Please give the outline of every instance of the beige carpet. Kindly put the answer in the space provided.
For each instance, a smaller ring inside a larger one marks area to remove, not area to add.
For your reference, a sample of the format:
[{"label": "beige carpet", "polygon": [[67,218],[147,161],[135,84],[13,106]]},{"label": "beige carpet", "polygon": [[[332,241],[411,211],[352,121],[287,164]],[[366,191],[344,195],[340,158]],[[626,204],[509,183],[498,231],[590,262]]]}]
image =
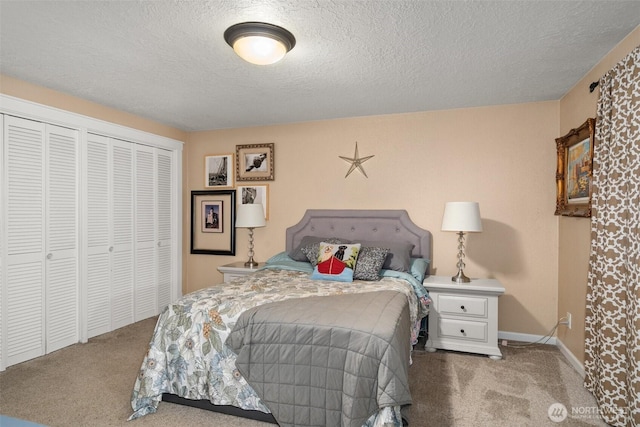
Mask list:
[{"label": "beige carpet", "polygon": [[[596,406],[594,399],[582,386],[582,380],[554,346],[542,346],[528,349],[502,348],[505,358],[498,362],[485,357],[449,352],[428,353],[416,350],[413,355],[414,363],[410,369],[411,387],[414,402],[410,411],[410,426],[554,426],[607,425],[584,414]],[[132,427],[181,425],[196,426],[268,426],[272,425],[163,402],[156,413],[131,422],[125,421],[131,412],[129,397],[155,324],[152,318],[92,339],[88,343],[75,345],[34,360],[10,367],[0,374],[0,414],[52,426],[125,426]],[[570,413],[574,407],[583,414],[578,417],[570,416],[561,423],[552,422],[547,415],[548,407],[555,402],[563,403]]]}]

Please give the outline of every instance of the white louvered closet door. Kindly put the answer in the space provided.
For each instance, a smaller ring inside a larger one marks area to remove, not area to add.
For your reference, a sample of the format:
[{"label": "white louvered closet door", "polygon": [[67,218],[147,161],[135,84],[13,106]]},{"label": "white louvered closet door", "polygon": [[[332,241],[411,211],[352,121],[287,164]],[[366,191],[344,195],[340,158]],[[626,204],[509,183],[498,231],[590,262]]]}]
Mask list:
[{"label": "white louvered closet door", "polygon": [[5,258],[6,264],[5,281],[3,290],[4,348],[5,365],[9,366],[45,354],[44,328],[45,290],[45,237],[44,156],[45,137],[44,124],[10,116],[4,116],[4,188],[6,204],[3,208],[6,224]]},{"label": "white louvered closet door", "polygon": [[46,173],[45,186],[46,268],[46,353],[79,342],[78,295],[78,203],[77,199],[78,189],[78,179],[77,150],[78,138],[77,131],[52,125],[45,125],[46,143]]},{"label": "white louvered closet door", "polygon": [[133,201],[134,189],[133,182],[134,152],[132,143],[94,134],[88,134],[87,153],[87,262],[86,266],[87,312],[87,337],[89,338],[118,328],[133,323],[134,273],[134,208]]},{"label": "white louvered closet door", "polygon": [[156,204],[155,179],[156,175],[155,148],[136,144],[135,149],[135,246],[134,317],[135,321],[143,320],[157,314],[157,310],[156,243]]},{"label": "white louvered closet door", "polygon": [[86,162],[87,191],[86,198],[87,207],[86,268],[86,325],[88,338],[111,331],[111,254],[113,250],[111,239],[112,230],[111,211],[111,173],[112,163],[110,139],[104,136],[89,133],[87,137]]},{"label": "white louvered closet door", "polygon": [[135,248],[135,296],[134,301],[136,321],[156,315],[170,302],[175,282],[172,258],[173,242],[173,228],[174,208],[171,203],[173,194],[173,154],[169,151],[142,145],[136,145],[135,184],[135,233],[136,237]]},{"label": "white louvered closet door", "polygon": [[173,241],[174,211],[175,208],[172,203],[173,197],[173,152],[161,149],[157,149],[156,197],[157,205],[156,211],[157,215],[157,244],[158,248],[157,257],[157,301],[159,314],[173,299],[172,295],[175,291],[176,281],[174,267],[174,260],[172,256],[174,243]]},{"label": "white louvered closet door", "polygon": [[133,185],[134,179],[133,170],[134,152],[132,143],[111,138],[113,164],[112,165],[112,222],[113,230],[111,276],[111,313],[112,319],[111,328],[116,329],[134,322],[134,291],[133,287],[134,277],[134,210],[133,199],[134,189]]},{"label": "white louvered closet door", "polygon": [[4,130],[4,159],[6,167],[6,180],[2,190],[6,195],[6,210],[3,214],[6,222],[6,275],[3,281],[3,294],[6,310],[6,365],[12,365],[75,343],[79,340],[78,325],[77,180],[77,131],[6,115]]},{"label": "white louvered closet door", "polygon": [[181,246],[180,209],[182,142],[108,123],[0,94],[0,372],[10,366],[121,327],[156,314],[179,295],[181,272]]},{"label": "white louvered closet door", "polygon": [[87,265],[86,285],[87,289],[87,339],[95,336],[156,315],[171,301],[177,285],[174,248],[175,208],[172,202],[175,195],[174,182],[174,152],[94,134],[88,134],[87,153]]}]

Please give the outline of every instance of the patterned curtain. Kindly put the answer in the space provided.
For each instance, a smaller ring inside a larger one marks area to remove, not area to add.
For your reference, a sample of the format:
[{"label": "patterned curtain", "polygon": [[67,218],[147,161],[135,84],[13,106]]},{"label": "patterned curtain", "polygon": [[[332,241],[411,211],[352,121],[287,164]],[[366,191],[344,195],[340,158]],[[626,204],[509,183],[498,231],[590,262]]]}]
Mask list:
[{"label": "patterned curtain", "polygon": [[586,321],[585,387],[594,394],[604,421],[615,426],[640,426],[640,167],[640,46],[599,80],[600,97],[598,102],[594,150],[590,264],[588,278]]}]

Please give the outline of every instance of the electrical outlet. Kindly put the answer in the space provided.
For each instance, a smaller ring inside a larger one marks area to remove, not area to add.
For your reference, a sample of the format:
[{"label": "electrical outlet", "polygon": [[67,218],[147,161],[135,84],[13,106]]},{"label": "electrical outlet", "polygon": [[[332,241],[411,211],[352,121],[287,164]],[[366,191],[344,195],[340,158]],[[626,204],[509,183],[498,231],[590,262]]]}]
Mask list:
[{"label": "electrical outlet", "polygon": [[560,325],[564,325],[568,327],[568,329],[571,329],[572,321],[572,316],[570,312],[567,312],[566,316],[562,318],[559,322]]}]

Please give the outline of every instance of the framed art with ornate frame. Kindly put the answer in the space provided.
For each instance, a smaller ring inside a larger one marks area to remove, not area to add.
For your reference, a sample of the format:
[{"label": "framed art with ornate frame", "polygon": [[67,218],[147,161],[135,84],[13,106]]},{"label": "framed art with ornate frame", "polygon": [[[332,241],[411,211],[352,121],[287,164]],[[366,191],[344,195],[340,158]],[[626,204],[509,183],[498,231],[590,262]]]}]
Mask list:
[{"label": "framed art with ornate frame", "polygon": [[251,185],[236,186],[237,192],[238,205],[259,203],[263,205],[265,220],[269,219],[269,184]]},{"label": "framed art with ornate frame", "polygon": [[270,181],[274,180],[274,143],[269,143],[265,144],[236,145],[236,181]]},{"label": "framed art with ornate frame", "polygon": [[592,178],[595,123],[595,119],[589,118],[580,127],[573,129],[565,135],[556,139],[557,157],[557,169],[556,174],[557,196],[555,215],[582,217],[591,217]]},{"label": "framed art with ornate frame", "polygon": [[191,245],[190,250],[191,254],[228,255],[235,255],[235,196],[237,192],[233,189],[212,191],[208,190],[191,192]]}]

